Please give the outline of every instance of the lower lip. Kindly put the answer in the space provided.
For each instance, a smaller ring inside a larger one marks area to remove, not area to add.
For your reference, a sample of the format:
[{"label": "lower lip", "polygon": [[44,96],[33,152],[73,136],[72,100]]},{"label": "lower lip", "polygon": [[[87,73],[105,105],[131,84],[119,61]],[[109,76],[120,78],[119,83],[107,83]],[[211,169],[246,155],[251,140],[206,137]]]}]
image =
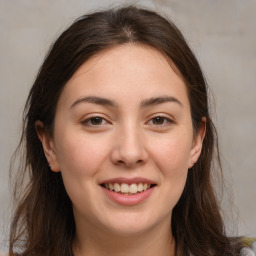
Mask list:
[{"label": "lower lip", "polygon": [[112,200],[119,204],[124,205],[135,205],[139,204],[143,202],[148,198],[150,197],[156,186],[153,187],[137,194],[133,195],[127,195],[116,193],[118,192],[111,191],[103,187],[101,187],[106,195]]}]

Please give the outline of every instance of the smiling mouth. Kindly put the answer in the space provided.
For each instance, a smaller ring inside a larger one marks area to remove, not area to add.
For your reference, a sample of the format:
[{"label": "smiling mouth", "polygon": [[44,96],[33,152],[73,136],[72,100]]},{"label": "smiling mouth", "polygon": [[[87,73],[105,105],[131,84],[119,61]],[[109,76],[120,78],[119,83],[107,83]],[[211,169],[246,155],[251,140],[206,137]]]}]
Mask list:
[{"label": "smiling mouth", "polygon": [[101,186],[108,190],[121,194],[126,195],[135,195],[147,190],[155,186],[156,186],[156,184],[140,183],[135,183],[128,185],[130,184],[122,183],[103,183],[105,184],[101,184]]}]

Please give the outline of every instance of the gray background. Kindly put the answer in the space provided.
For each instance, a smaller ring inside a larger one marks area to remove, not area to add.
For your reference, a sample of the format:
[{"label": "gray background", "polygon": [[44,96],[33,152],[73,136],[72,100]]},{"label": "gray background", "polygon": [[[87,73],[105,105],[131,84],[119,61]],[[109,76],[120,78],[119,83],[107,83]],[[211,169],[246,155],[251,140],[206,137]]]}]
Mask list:
[{"label": "gray background", "polygon": [[[226,179],[233,189],[233,198],[226,194],[223,205],[225,218],[229,225],[228,234],[234,234],[256,236],[256,137],[255,133],[256,121],[256,16],[256,0],[160,0],[156,1],[136,1],[137,3],[167,14],[181,29],[198,58],[205,72],[212,91],[217,112],[215,119],[219,133],[221,150],[224,162],[224,170]],[[24,103],[37,71],[50,44],[62,30],[77,17],[89,11],[122,3],[134,3],[134,1],[81,0],[77,1],[58,0],[54,1],[50,0],[19,0],[0,0],[0,146],[0,250],[6,250],[10,207],[10,191],[8,183],[8,168],[10,158],[18,142],[21,130],[21,116]],[[231,211],[228,203],[231,198],[234,202],[235,208],[240,215],[231,222]],[[237,223],[238,229],[234,228]]]}]

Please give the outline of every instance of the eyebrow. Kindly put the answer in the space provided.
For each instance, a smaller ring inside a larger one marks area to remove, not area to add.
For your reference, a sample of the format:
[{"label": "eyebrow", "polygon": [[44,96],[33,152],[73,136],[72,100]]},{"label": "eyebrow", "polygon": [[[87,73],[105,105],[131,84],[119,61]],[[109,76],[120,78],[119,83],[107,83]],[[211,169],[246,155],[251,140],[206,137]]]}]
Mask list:
[{"label": "eyebrow", "polygon": [[159,97],[153,97],[142,101],[140,105],[142,106],[140,107],[146,107],[154,105],[163,104],[161,103],[171,102],[176,103],[181,106],[183,107],[183,105],[177,98],[170,96],[161,96]]},{"label": "eyebrow", "polygon": [[[89,96],[87,97],[83,97],[77,100],[72,104],[70,108],[72,108],[80,103],[90,103],[105,106],[114,107],[118,107],[118,104],[114,101],[109,99],[96,96]],[[181,106],[183,106],[183,105],[177,98],[170,96],[160,96],[158,97],[154,97],[147,99],[143,100],[140,105],[141,108],[149,107],[149,106],[161,104],[168,102],[171,102],[176,103]]]},{"label": "eyebrow", "polygon": [[72,104],[70,108],[72,108],[80,103],[90,103],[100,105],[113,107],[117,107],[118,105],[115,101],[100,97],[93,96],[89,96],[87,97],[83,97],[77,100]]}]

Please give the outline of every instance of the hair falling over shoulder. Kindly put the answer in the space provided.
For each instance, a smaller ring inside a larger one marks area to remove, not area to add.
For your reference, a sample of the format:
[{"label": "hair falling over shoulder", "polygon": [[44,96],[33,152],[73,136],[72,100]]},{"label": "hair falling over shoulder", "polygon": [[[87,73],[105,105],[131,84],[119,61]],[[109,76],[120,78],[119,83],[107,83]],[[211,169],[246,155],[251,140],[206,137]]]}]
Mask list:
[{"label": "hair falling over shoulder", "polygon": [[[199,64],[178,28],[170,21],[155,12],[133,6],[129,6],[92,13],[81,17],[63,32],[51,47],[38,73],[27,100],[24,112],[23,128],[21,140],[12,163],[16,167],[14,160],[20,163],[15,173],[15,189],[14,196],[16,204],[10,232],[10,248],[9,255],[14,256],[15,252],[19,252],[24,256],[72,256],[72,243],[76,229],[73,215],[72,204],[65,190],[61,175],[51,171],[46,160],[42,146],[37,136],[35,125],[35,121],[39,120],[43,122],[49,134],[53,133],[54,119],[57,102],[64,86],[78,68],[92,56],[113,46],[125,44],[142,44],[150,46],[160,51],[170,60],[171,65],[184,80],[186,84],[190,103],[193,126],[195,132],[199,129],[202,118],[206,118],[206,133],[203,145],[202,153],[198,161],[189,172],[184,191],[179,201],[173,210],[171,229],[176,242],[176,255],[184,256],[189,255],[203,256],[216,255],[239,255],[241,243],[239,238],[227,238],[218,200],[213,185],[213,177],[218,176],[222,179],[222,170],[219,155],[217,134],[209,113],[208,88]],[[213,162],[217,163],[213,169]]]}]

